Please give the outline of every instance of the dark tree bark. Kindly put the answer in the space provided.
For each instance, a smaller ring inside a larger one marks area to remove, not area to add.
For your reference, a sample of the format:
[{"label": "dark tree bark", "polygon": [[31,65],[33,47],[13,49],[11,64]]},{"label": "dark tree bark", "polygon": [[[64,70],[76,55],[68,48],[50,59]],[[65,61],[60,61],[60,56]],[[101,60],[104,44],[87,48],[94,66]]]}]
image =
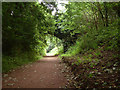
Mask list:
[{"label": "dark tree bark", "polygon": [[100,6],[99,2],[98,1],[97,7],[101,16],[102,20],[104,24],[105,27],[104,17]]},{"label": "dark tree bark", "polygon": [[108,27],[108,11],[107,4],[108,3],[104,2],[105,14],[105,22],[106,20],[105,26]]}]

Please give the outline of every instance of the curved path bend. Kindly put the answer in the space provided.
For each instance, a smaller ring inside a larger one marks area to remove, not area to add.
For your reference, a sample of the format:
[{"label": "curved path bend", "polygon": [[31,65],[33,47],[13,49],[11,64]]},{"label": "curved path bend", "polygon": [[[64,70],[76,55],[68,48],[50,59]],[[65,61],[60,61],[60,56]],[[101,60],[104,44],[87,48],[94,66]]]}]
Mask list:
[{"label": "curved path bend", "polygon": [[45,57],[42,59],[35,62],[34,63],[23,66],[18,69],[12,71],[12,72],[5,74],[3,74],[2,87],[5,88],[60,88],[64,86],[67,82],[67,81],[60,69],[62,68],[60,64],[60,61],[57,56],[50,56],[52,57],[48,56],[50,57]]}]

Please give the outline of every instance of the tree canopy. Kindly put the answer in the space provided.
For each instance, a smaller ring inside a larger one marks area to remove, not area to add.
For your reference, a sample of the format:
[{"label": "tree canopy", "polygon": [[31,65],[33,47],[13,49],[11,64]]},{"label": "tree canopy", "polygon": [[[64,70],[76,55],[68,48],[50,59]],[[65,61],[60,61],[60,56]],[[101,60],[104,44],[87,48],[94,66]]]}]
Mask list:
[{"label": "tree canopy", "polygon": [[[119,38],[120,36],[118,32],[119,32],[120,26],[120,3],[112,2],[80,2],[68,2],[68,4],[64,4],[66,9],[66,11],[64,12],[60,12],[55,2],[46,2],[42,3],[34,2],[3,2],[2,7],[3,7],[2,14],[2,32],[3,36],[2,40],[3,57],[7,58],[12,57],[12,58],[22,56],[21,58],[26,58],[30,60],[36,59],[37,56],[44,56],[45,54],[45,48],[49,49],[48,52],[56,46],[63,45],[62,49],[60,49],[61,54],[63,53],[67,55],[73,56],[78,54],[84,54],[86,51],[98,49],[99,47],[106,46],[106,49],[111,50],[119,50]],[[51,15],[54,10],[56,10],[55,15]],[[8,56],[10,57],[5,57]],[[6,58],[4,61],[5,62]]]}]

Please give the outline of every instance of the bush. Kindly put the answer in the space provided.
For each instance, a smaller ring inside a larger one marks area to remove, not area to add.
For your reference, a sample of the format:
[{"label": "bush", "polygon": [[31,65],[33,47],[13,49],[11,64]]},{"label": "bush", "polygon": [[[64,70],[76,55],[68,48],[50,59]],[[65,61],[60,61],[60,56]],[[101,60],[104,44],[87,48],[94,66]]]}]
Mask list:
[{"label": "bush", "polygon": [[78,38],[78,39],[74,45],[72,46],[70,46],[70,47],[66,53],[65,52],[64,56],[73,56],[77,54],[84,53],[87,51],[91,50],[92,48],[92,50],[96,49],[101,46],[106,45],[106,49],[113,50],[118,50],[118,39],[119,41],[118,37],[119,37],[118,31],[118,27],[114,27],[114,23],[113,25],[108,26],[110,27],[99,28],[97,31],[93,29],[94,30],[88,30],[88,32],[84,35]]},{"label": "bush", "polygon": [[42,56],[36,55],[30,52],[28,53],[29,52],[25,53],[24,51],[24,54],[22,54],[12,57],[14,56],[7,56],[3,55],[2,58],[2,72],[4,73],[9,72],[9,71],[18,67],[25,64],[33,62],[42,58]]}]

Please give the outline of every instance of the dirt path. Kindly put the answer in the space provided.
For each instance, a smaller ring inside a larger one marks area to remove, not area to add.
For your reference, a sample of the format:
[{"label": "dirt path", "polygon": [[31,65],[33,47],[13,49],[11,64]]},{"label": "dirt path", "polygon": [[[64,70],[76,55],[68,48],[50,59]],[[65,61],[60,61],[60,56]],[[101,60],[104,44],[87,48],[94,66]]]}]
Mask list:
[{"label": "dirt path", "polygon": [[7,74],[5,74],[3,75],[3,79],[2,83],[3,83],[2,87],[5,88],[59,88],[65,85],[67,82],[66,78],[65,78],[63,73],[60,70],[60,68],[62,68],[59,63],[60,61],[57,56],[55,57],[45,57],[42,59],[32,64],[30,64],[23,66],[20,68]]}]

